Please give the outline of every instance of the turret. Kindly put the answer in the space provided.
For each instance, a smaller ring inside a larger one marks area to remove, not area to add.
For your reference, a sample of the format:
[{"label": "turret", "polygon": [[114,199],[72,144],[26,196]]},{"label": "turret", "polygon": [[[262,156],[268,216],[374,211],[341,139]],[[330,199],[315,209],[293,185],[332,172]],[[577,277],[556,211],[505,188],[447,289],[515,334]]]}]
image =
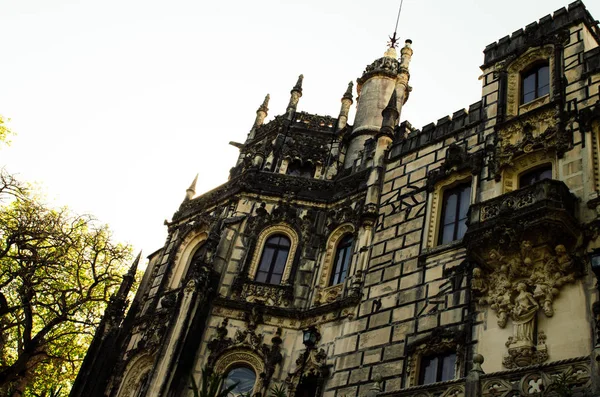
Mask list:
[{"label": "turret", "polygon": [[353,102],[352,89],[353,91],[353,81],[349,81],[348,87],[341,100],[341,104],[342,103],[338,119],[337,129],[340,130],[344,128],[347,124],[349,110]]},{"label": "turret", "polygon": [[407,39],[401,51],[402,59],[398,62],[396,50],[393,43],[386,51],[383,57],[378,59],[366,68],[364,73],[357,81],[357,108],[351,140],[347,149],[344,164],[345,168],[351,167],[359,156],[364,147],[364,143],[370,138],[374,137],[381,129],[383,118],[382,113],[393,91],[396,91],[397,103],[397,108],[400,113],[402,108],[408,97],[410,87],[408,83],[410,77],[408,68],[412,56],[411,41]]},{"label": "turret", "polygon": [[290,99],[288,106],[286,110],[286,116],[288,120],[292,119],[293,115],[296,111],[297,105],[302,94],[302,89],[303,75],[301,74],[298,79],[296,84],[293,88],[290,93],[291,94]]}]

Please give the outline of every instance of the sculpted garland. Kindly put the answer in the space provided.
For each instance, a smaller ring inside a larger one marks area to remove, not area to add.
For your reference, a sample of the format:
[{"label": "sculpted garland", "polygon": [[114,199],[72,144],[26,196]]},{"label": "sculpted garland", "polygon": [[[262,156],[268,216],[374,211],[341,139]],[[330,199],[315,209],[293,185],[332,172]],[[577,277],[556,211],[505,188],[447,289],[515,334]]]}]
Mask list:
[{"label": "sculpted garland", "polygon": [[555,247],[553,252],[540,248],[534,249],[530,241],[524,240],[520,246],[520,252],[504,256],[498,250],[490,249],[485,271],[481,268],[474,268],[471,287],[480,305],[488,306],[497,313],[497,322],[499,327],[504,328],[510,318],[513,324],[513,334],[506,343],[508,353],[503,360],[504,367],[513,368],[539,363],[548,359],[544,332],[534,335],[537,312],[542,311],[548,318],[554,315],[553,302],[565,284],[575,282],[575,260],[568,254],[564,245],[560,244]]}]

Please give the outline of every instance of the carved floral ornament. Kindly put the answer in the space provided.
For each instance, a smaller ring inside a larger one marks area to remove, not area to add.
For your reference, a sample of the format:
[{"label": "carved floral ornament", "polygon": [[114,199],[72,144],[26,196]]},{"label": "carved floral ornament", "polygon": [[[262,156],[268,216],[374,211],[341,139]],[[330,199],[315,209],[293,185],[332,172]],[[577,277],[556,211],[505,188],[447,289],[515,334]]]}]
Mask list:
[{"label": "carved floral ornament", "polygon": [[538,151],[545,152],[553,156],[557,155],[561,156],[568,149],[570,140],[570,133],[560,128],[558,122],[559,116],[555,109],[547,109],[528,116],[512,120],[497,127],[497,142],[495,146],[494,160],[492,165],[498,179],[503,169],[514,166],[515,159],[522,155],[526,155]]},{"label": "carved floral ornament", "polygon": [[495,249],[488,250],[484,267],[474,268],[471,286],[478,304],[489,307],[496,312],[498,327],[505,328],[510,318],[513,325],[513,334],[506,343],[508,351],[503,360],[503,365],[508,369],[540,363],[548,359],[548,353],[543,332],[535,333],[535,326],[538,312],[543,312],[545,316],[552,317],[554,313],[553,303],[564,285],[575,281],[577,268],[574,260],[563,244],[557,244],[552,251],[545,246],[534,247],[530,241],[525,240],[521,243],[519,252],[502,253]]}]

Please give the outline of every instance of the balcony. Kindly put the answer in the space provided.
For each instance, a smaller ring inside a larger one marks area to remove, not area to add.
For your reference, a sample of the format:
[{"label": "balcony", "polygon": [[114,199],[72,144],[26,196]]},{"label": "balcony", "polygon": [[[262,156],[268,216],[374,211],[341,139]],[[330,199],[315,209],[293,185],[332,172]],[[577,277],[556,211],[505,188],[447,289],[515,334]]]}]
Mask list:
[{"label": "balcony", "polygon": [[555,180],[546,179],[531,185],[482,202],[471,205],[468,216],[468,228],[464,238],[467,247],[473,249],[488,245],[498,245],[506,247],[527,239],[541,243],[559,240],[564,244],[574,243],[580,233],[576,215],[577,199],[563,182]]}]

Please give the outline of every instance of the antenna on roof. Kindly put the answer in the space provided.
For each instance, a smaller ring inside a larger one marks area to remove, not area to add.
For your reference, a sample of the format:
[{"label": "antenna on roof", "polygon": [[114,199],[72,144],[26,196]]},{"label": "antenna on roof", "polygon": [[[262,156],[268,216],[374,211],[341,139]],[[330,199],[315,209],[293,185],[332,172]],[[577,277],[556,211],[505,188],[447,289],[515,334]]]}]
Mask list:
[{"label": "antenna on roof", "polygon": [[397,19],[393,35],[389,37],[390,40],[388,44],[390,48],[395,48],[399,39],[397,36],[397,30],[400,16],[403,2],[403,0],[401,0],[400,3]]}]

